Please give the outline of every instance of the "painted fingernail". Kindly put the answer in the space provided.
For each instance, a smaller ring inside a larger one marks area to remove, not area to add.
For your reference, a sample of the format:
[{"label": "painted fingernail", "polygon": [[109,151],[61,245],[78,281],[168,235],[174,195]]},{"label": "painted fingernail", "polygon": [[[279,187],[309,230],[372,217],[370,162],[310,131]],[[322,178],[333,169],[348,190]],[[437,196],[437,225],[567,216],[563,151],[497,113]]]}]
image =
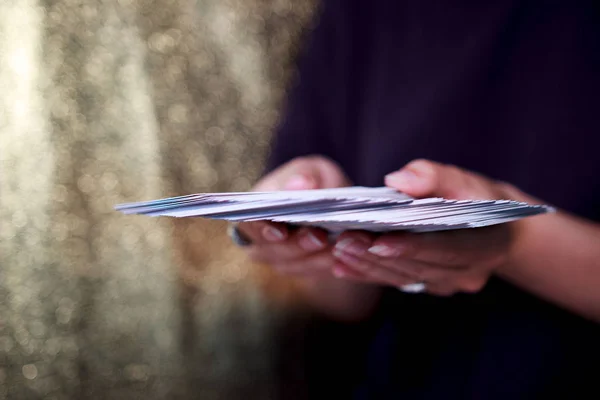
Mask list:
[{"label": "painted fingernail", "polygon": [[368,245],[351,238],[347,238],[342,240],[335,245],[335,248],[340,251],[355,255],[360,255],[365,254],[368,248]]},{"label": "painted fingernail", "polygon": [[401,255],[402,251],[401,247],[400,246],[396,247],[392,247],[385,245],[377,245],[370,247],[368,250],[369,253],[376,255],[380,257],[393,257]]},{"label": "painted fingernail", "polygon": [[285,239],[285,237],[284,233],[280,230],[274,227],[270,226],[265,226],[267,227],[263,228],[262,233],[263,237],[268,241],[273,242],[277,242],[281,241]]},{"label": "painted fingernail", "polygon": [[339,250],[343,250],[353,242],[353,239],[347,238],[346,238],[337,243],[336,242],[335,248]]},{"label": "painted fingernail", "polygon": [[325,247],[325,243],[322,241],[311,232],[307,232],[300,237],[299,242],[300,247],[307,251],[314,251],[319,250]]}]

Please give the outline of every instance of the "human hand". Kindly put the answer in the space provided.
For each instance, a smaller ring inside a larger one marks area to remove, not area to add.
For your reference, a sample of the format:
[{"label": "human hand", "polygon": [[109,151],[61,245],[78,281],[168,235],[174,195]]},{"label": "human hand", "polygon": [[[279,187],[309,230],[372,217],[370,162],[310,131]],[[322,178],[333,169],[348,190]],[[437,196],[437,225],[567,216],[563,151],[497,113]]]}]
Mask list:
[{"label": "human hand", "polygon": [[[327,232],[320,229],[304,227],[294,230],[284,224],[261,221],[240,223],[237,227],[241,234],[252,243],[246,248],[249,256],[255,261],[267,263],[279,272],[286,274],[316,277],[321,276],[330,276],[335,259],[332,253],[332,246],[329,242]],[[299,190],[342,187],[349,185],[349,181],[338,165],[326,158],[318,156],[310,156],[295,159],[285,164],[263,178],[255,187],[254,191],[291,190]]]},{"label": "human hand", "polygon": [[[426,233],[413,233],[401,232],[378,235],[362,231],[344,232],[337,240],[333,253],[337,260],[334,269],[335,276],[352,280],[400,287],[416,283],[425,283],[427,292],[437,295],[451,295],[457,292],[477,292],[483,288],[494,271],[507,262],[510,249],[516,235],[516,224],[503,224],[482,228]],[[455,199],[494,199],[507,198],[512,189],[504,183],[499,183],[465,170],[424,160],[415,160],[400,170],[386,176],[386,185],[414,197],[441,197]]]}]

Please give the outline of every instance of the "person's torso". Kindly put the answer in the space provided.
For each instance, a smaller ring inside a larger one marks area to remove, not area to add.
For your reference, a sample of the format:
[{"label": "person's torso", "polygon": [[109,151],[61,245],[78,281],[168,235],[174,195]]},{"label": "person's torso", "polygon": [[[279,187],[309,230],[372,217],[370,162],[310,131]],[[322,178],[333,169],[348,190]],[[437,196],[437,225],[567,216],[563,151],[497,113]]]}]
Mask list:
[{"label": "person's torso", "polygon": [[[356,185],[381,186],[384,175],[419,157],[456,165],[511,183],[553,205],[600,222],[600,162],[598,158],[600,121],[596,96],[600,91],[600,11],[592,2],[552,1],[381,1],[351,1],[341,8],[338,37],[350,42],[340,46],[338,57],[344,60],[345,85],[338,99],[342,113],[333,116],[330,155],[342,164]],[[478,295],[458,295],[450,299],[395,293],[388,297],[389,316],[379,333],[371,353],[371,368],[361,396],[372,398],[514,398],[545,396],[552,390],[577,389],[576,384],[589,383],[590,370],[583,363],[598,352],[595,326],[495,279]]]},{"label": "person's torso", "polygon": [[344,37],[351,41],[343,58],[347,60],[346,113],[334,118],[343,118],[344,132],[333,133],[354,183],[373,186],[382,184],[383,176],[415,158],[425,158],[456,165],[514,184],[529,193],[559,207],[589,218],[600,218],[597,208],[600,190],[599,167],[596,151],[600,146],[600,122],[597,97],[600,89],[600,6],[593,7],[591,2],[551,1],[541,3],[529,1],[399,1],[378,0],[371,2],[348,2],[345,18],[351,19],[343,27],[350,31]]}]

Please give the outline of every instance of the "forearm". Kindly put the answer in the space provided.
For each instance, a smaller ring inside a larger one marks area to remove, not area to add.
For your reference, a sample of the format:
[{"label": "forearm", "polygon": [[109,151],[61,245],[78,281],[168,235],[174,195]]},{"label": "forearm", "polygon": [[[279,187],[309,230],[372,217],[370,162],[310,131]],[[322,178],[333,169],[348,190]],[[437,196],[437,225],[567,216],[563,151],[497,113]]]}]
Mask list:
[{"label": "forearm", "polygon": [[[528,291],[576,313],[596,321],[600,321],[600,225],[592,223],[565,213],[559,213],[525,219],[515,224],[519,237],[511,251],[510,262],[498,271],[500,276]],[[531,201],[532,199],[520,194],[520,200]]]}]

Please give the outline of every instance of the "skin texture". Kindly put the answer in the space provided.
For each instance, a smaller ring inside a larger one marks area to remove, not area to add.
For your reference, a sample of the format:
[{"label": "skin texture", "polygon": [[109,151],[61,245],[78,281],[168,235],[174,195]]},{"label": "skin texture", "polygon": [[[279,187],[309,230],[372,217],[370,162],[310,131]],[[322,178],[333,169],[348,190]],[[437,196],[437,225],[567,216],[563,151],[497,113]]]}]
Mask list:
[{"label": "skin texture", "polygon": [[[475,229],[413,234],[403,232],[378,235],[361,231],[346,231],[330,244],[325,231],[309,228],[291,230],[287,225],[262,222],[240,223],[239,230],[253,241],[247,252],[253,260],[269,264],[280,273],[299,277],[306,299],[326,313],[343,320],[357,320],[367,317],[377,304],[382,286],[401,286],[417,282],[426,282],[428,293],[439,296],[449,296],[459,292],[475,293],[481,290],[492,275],[497,275],[535,294],[586,317],[600,321],[600,264],[600,229],[598,225],[564,213],[559,213],[527,218],[513,223]],[[506,183],[496,182],[472,172],[426,160],[416,160],[385,177],[386,185],[415,197],[441,197],[455,199],[511,199],[533,203],[540,203]],[[313,156],[295,159],[275,170],[257,184],[256,190],[289,190],[343,187],[351,184],[336,163],[322,157]]]}]

